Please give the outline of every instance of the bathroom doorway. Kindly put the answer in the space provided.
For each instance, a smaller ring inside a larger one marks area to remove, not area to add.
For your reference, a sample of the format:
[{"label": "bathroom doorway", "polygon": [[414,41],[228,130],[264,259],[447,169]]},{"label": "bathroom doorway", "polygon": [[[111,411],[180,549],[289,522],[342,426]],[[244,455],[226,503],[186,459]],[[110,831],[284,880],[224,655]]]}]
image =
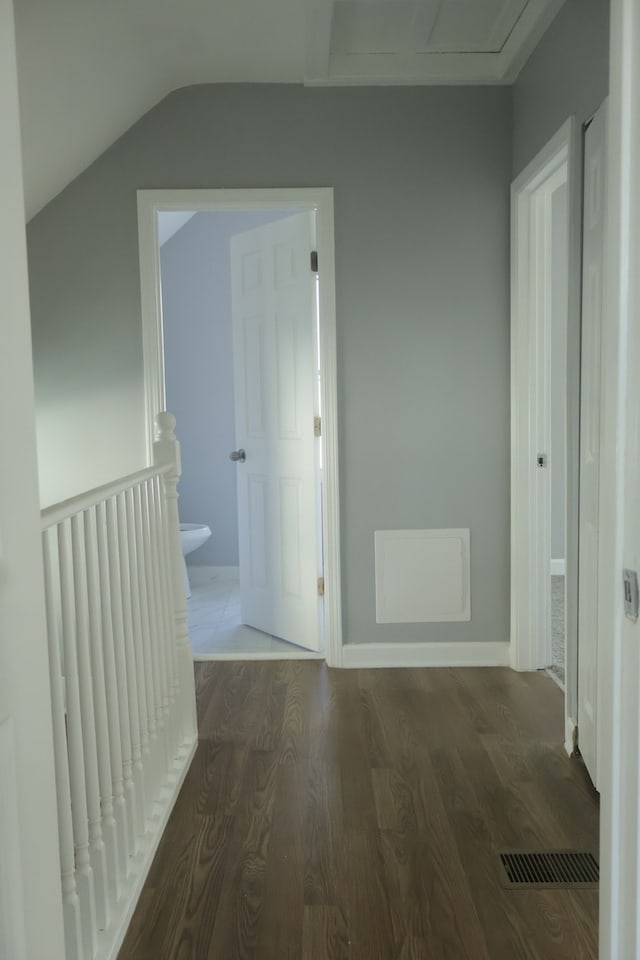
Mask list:
[{"label": "bathroom doorway", "polygon": [[[327,612],[328,570],[327,532],[334,509],[330,492],[337,494],[337,476],[326,474],[335,443],[329,439],[323,383],[323,342],[335,353],[320,306],[324,294],[318,264],[318,221],[318,205],[284,202],[232,205],[194,202],[193,191],[180,191],[180,209],[164,206],[154,191],[153,223],[157,302],[162,340],[159,375],[166,408],[175,415],[183,454],[180,488],[180,521],[206,524],[213,531],[210,540],[187,558],[191,592],[187,614],[195,659],[324,657],[328,652],[336,595]],[[275,319],[271,329],[259,319],[254,293],[272,266],[280,287],[292,288],[294,267],[310,295],[308,369],[296,359],[305,334],[285,300],[269,307]],[[312,436],[305,450],[313,459],[306,491],[278,442],[284,431],[287,450],[296,431]],[[278,436],[262,437],[262,462],[257,464],[262,404],[279,421]],[[144,216],[141,208],[141,262],[145,300]],[[306,618],[297,616],[300,587],[306,589]],[[266,243],[261,261],[254,256],[255,243]],[[295,405],[305,380],[306,402]],[[296,243],[287,245],[287,239],[297,223]],[[141,191],[139,207],[151,199],[148,191]],[[239,317],[239,306],[244,291],[244,317]],[[275,491],[277,502],[268,503],[268,491]],[[149,354],[149,324],[144,349]],[[279,554],[273,544],[281,539]]]}]

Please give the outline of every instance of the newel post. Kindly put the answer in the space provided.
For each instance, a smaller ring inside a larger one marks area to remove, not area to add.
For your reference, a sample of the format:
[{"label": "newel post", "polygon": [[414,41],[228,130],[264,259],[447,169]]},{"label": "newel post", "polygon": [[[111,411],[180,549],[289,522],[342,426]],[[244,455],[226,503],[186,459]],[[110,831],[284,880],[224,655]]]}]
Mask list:
[{"label": "newel post", "polygon": [[176,418],[168,412],[160,412],[155,420],[154,462],[156,466],[169,465],[171,469],[164,476],[169,565],[173,601],[172,606],[175,613],[175,636],[179,691],[182,709],[182,727],[185,741],[192,742],[197,733],[193,660],[187,625],[187,603],[184,583],[183,560],[180,538],[177,485],[181,474],[180,446],[175,434]]}]

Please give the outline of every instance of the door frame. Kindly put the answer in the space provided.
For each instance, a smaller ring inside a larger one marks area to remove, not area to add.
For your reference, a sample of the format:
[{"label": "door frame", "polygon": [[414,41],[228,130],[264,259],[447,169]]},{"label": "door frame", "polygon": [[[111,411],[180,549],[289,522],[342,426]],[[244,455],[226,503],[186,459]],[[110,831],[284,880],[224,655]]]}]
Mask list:
[{"label": "door frame", "polygon": [[[600,738],[598,715],[598,658],[600,654],[598,635],[598,611],[601,556],[599,541],[603,531],[599,517],[590,525],[596,529],[597,542],[585,554],[585,546],[588,542],[588,529],[582,518],[586,512],[583,467],[589,452],[588,432],[591,420],[596,418],[598,437],[598,462],[595,470],[598,488],[595,498],[596,510],[599,514],[601,477],[606,468],[602,460],[603,426],[602,418],[604,401],[602,380],[605,313],[604,287],[606,282],[607,180],[607,144],[608,99],[606,97],[582,127],[583,209],[588,210],[587,190],[592,187],[588,165],[590,158],[588,137],[594,121],[602,121],[605,176],[601,182],[603,194],[602,253],[602,301],[599,322],[593,322],[593,318],[585,317],[585,298],[589,292],[585,270],[586,214],[583,214],[582,241],[583,248],[582,267],[583,302],[581,312],[581,367],[584,374],[581,378],[581,399],[580,489],[579,598],[585,595],[585,569],[592,561],[595,568],[595,595],[590,602],[595,606],[594,626],[595,637],[587,643],[581,624],[589,623],[589,618],[594,612],[594,607],[587,608],[585,603],[579,611],[578,635],[579,639],[576,717],[580,734],[578,742],[589,775],[595,788],[600,790],[600,779],[598,767],[598,742]],[[589,739],[588,723],[583,720],[587,712],[584,695],[588,682],[589,657],[583,654],[592,644],[594,648],[588,651],[595,659],[595,678],[593,691],[595,703],[594,743]],[[594,398],[588,371],[593,382],[595,370],[599,381]],[[594,339],[599,346],[594,351]]]},{"label": "door frame", "polygon": [[65,919],[73,924],[73,891],[65,890],[63,906],[48,649],[43,570],[30,315],[14,19],[12,3],[2,0],[0,7],[0,120],[3,132],[3,147],[0,153],[0,279],[4,304],[0,358],[0,430],[5,448],[0,485],[0,839],[2,854],[0,869],[0,954],[16,960],[65,960]]},{"label": "door frame", "polygon": [[610,75],[608,122],[607,224],[605,246],[605,300],[602,349],[601,459],[599,513],[598,655],[598,750],[601,793],[600,960],[640,957],[640,925],[637,906],[640,896],[640,756],[638,737],[640,718],[640,623],[626,619],[623,605],[622,568],[640,569],[640,484],[639,423],[640,387],[636,371],[640,356],[640,285],[637,268],[640,249],[640,129],[638,119],[640,112],[640,21],[637,0],[611,0]]},{"label": "door frame", "polygon": [[[551,504],[550,471],[535,467],[536,453],[548,453],[550,416],[546,401],[535,388],[541,363],[548,372],[550,307],[549,299],[535,297],[535,278],[550,276],[549,244],[544,242],[550,232],[550,206],[539,202],[562,170],[566,169],[567,194],[568,262],[566,436],[566,652],[577,650],[578,568],[578,517],[580,334],[581,187],[582,179],[578,125],[572,116],[514,181],[511,188],[511,278],[511,666],[518,671],[535,670],[549,665],[549,643],[542,625],[550,621],[550,522]],[[577,693],[577,658],[565,655],[565,746],[572,751]],[[543,344],[542,352],[531,349],[537,340]]]},{"label": "door frame", "polygon": [[151,459],[155,415],[165,409],[166,401],[159,246],[158,238],[157,215],[160,211],[237,212],[289,210],[293,212],[314,211],[316,228],[315,246],[319,263],[319,308],[321,399],[323,473],[322,496],[322,532],[324,563],[324,656],[329,667],[342,666],[342,635],[338,429],[333,188],[137,190],[145,398],[147,457]]}]

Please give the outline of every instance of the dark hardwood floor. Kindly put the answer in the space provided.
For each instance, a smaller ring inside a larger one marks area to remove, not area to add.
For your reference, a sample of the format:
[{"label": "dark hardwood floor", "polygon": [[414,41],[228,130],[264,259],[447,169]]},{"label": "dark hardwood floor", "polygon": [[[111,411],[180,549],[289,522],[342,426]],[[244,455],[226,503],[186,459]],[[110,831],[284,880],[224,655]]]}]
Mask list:
[{"label": "dark hardwood floor", "polygon": [[597,890],[505,890],[499,884],[495,853],[499,849],[598,849],[598,800],[582,767],[563,752],[562,693],[545,674],[517,674],[507,669],[330,670],[314,661],[200,663],[196,670],[200,740],[196,756],[165,833],[118,960],[597,960]]}]

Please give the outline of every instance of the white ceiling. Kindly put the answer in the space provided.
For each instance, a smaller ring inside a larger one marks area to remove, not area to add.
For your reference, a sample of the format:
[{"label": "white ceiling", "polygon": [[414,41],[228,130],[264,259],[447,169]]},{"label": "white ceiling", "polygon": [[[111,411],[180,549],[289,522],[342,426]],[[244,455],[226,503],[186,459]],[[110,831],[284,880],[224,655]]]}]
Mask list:
[{"label": "white ceiling", "polygon": [[322,0],[39,0],[15,0],[16,25],[27,217],[31,217],[159,100],[178,87],[201,82],[274,82],[345,85],[350,84],[510,83],[565,0]]}]

